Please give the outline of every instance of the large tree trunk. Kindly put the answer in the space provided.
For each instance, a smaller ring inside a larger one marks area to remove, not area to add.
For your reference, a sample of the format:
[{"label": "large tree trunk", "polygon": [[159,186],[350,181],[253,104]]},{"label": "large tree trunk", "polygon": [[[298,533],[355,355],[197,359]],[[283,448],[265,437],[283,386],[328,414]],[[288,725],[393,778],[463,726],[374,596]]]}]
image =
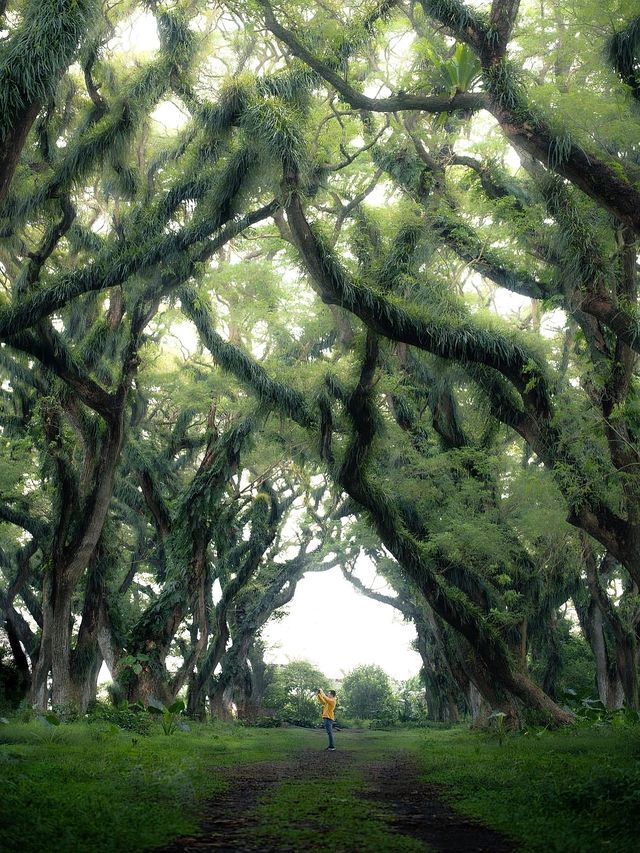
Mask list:
[{"label": "large tree trunk", "polygon": [[[607,707],[621,707],[622,701],[617,698],[620,687],[628,707],[639,709],[638,660],[638,643],[632,626],[628,624],[611,602],[601,582],[601,573],[606,576],[607,571],[611,569],[610,554],[605,554],[600,566],[587,538],[583,534],[583,554],[587,581],[591,602],[586,615],[587,623],[585,632],[590,643],[596,659],[600,697]],[[610,655],[607,645],[607,637],[614,648],[614,656]]]},{"label": "large tree trunk", "polygon": [[82,618],[75,647],[72,651],[71,662],[71,684],[72,700],[80,712],[84,713],[91,702],[95,701],[97,693],[97,680],[103,660],[99,642],[99,634],[102,629],[105,615],[106,577],[109,566],[109,558],[104,548],[99,545],[89,570],[84,599]]},{"label": "large tree trunk", "polygon": [[467,697],[471,715],[473,728],[480,729],[484,729],[488,727],[492,709],[490,705],[482,695],[476,686],[470,682]]},{"label": "large tree trunk", "polygon": [[596,682],[599,699],[607,709],[613,710],[622,707],[624,696],[623,687],[617,669],[615,661],[610,659],[608,647],[605,636],[605,622],[600,609],[596,602],[590,600],[587,607],[576,608],[583,632],[590,646],[594,656],[596,667]]},{"label": "large tree trunk", "polygon": [[12,127],[0,148],[0,203],[2,203],[8,194],[10,186],[29,132],[43,104],[37,99],[27,107],[16,124]]},{"label": "large tree trunk", "polygon": [[215,718],[224,721],[232,721],[235,717],[232,701],[232,686],[229,686],[220,693],[216,692],[209,696],[211,715]]},{"label": "large tree trunk", "polygon": [[223,708],[225,703],[224,694],[233,696],[234,689],[239,680],[243,678],[248,650],[253,639],[253,635],[247,635],[237,639],[222,659],[222,670],[209,694],[212,707]]},{"label": "large tree trunk", "polygon": [[53,623],[53,611],[51,599],[51,576],[50,571],[45,571],[42,596],[42,631],[38,656],[33,669],[31,692],[31,704],[38,710],[45,711],[49,703],[49,678],[51,670],[51,639]]},{"label": "large tree trunk", "polygon": [[72,604],[73,587],[63,582],[59,583],[54,579],[52,595],[51,654],[51,664],[52,686],[51,696],[53,706],[67,707],[74,702],[74,693],[71,675]]},{"label": "large tree trunk", "polygon": [[26,654],[22,647],[18,634],[10,618],[9,617],[5,623],[5,628],[9,642],[18,676],[17,690],[20,700],[24,699],[28,695],[31,685],[31,674],[28,659]]}]

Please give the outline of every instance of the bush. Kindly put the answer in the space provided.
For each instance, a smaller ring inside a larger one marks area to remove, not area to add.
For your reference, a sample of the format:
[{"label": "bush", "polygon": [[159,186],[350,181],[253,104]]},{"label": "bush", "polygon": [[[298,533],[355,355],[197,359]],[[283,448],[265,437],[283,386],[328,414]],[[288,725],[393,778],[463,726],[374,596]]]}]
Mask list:
[{"label": "bush", "polygon": [[389,676],[379,667],[375,665],[362,665],[357,667],[344,677],[341,692],[341,700],[349,717],[392,722],[398,719],[398,708]]},{"label": "bush", "polygon": [[263,702],[265,709],[271,709],[276,716],[292,724],[311,728],[319,723],[321,709],[316,694],[318,688],[327,683],[326,677],[310,663],[301,660],[291,662],[275,668],[273,680],[266,690]]},{"label": "bush", "polygon": [[110,723],[122,729],[142,735],[149,735],[153,727],[152,720],[141,706],[123,703],[116,707],[107,703],[94,702],[88,715],[88,722],[94,722],[98,721]]},{"label": "bush", "polygon": [[63,704],[52,704],[52,713],[62,722],[76,722],[81,719],[81,715],[77,706],[73,703],[67,703]]},{"label": "bush", "polygon": [[287,724],[281,718],[274,716],[258,716],[250,719],[238,721],[240,725],[247,727],[266,728],[278,728]]},{"label": "bush", "polygon": [[372,730],[387,730],[393,728],[395,724],[391,719],[385,718],[379,719],[372,719],[369,723],[369,728]]}]

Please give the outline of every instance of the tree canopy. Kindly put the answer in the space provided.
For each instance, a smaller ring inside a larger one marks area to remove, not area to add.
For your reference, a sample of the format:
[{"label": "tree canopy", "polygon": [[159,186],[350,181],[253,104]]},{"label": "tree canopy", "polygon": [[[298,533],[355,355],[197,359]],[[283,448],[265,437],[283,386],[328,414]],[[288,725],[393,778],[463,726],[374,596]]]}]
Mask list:
[{"label": "tree canopy", "polygon": [[225,713],[263,694],[261,628],[292,596],[303,573],[340,565],[364,593],[355,562],[361,555],[372,559],[393,590],[383,597],[415,624],[430,708],[440,717],[500,709],[516,720],[528,708],[559,724],[572,718],[559,693],[564,648],[578,630],[591,649],[601,701],[637,708],[640,563],[640,423],[638,306],[640,19],[632,0],[578,0],[570,11],[557,0],[444,0],[343,4],[129,0],[11,0],[2,4],[0,171],[0,362],[2,378],[0,497],[0,608],[13,664],[35,705],[88,706],[104,660],[122,697],[170,702],[186,687],[190,714]]}]

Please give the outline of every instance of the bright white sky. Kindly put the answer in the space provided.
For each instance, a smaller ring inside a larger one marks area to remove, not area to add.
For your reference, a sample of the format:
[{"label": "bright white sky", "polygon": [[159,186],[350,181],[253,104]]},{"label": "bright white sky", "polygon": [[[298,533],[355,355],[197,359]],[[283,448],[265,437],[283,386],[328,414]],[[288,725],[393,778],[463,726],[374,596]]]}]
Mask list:
[{"label": "bright white sky", "polygon": [[[401,615],[395,609],[368,598],[357,592],[343,576],[339,568],[320,573],[310,573],[299,582],[293,599],[286,609],[289,614],[281,620],[268,623],[263,632],[263,638],[269,649],[265,656],[269,662],[284,663],[290,660],[305,659],[317,666],[330,679],[339,679],[356,666],[362,664],[378,664],[395,680],[404,680],[418,674],[421,664],[420,656],[409,647],[416,636],[413,624],[403,622]],[[378,583],[375,588],[383,591]]]}]

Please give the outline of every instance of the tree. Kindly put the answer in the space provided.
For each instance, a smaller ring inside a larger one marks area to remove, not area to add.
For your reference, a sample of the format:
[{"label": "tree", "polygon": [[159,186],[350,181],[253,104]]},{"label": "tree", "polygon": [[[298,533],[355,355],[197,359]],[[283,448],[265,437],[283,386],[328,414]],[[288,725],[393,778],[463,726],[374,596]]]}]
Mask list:
[{"label": "tree", "polygon": [[267,687],[263,701],[264,707],[272,710],[275,714],[288,722],[305,726],[313,726],[319,722],[320,708],[316,694],[327,682],[327,677],[308,661],[295,660],[275,668],[272,681]]},{"label": "tree", "polygon": [[[570,17],[559,3],[494,0],[485,12],[458,0],[348,7],[331,2],[307,9],[260,0],[213,12],[203,0],[145,4],[159,45],[132,64],[117,35],[144,4],[19,0],[3,14],[7,33],[0,50],[5,102],[0,148],[0,316],[3,448],[9,461],[0,471],[0,604],[11,652],[38,705],[55,702],[87,704],[104,658],[132,696],[172,695],[188,683],[192,712],[201,713],[204,694],[219,704],[247,674],[249,648],[271,607],[294,590],[301,565],[275,554],[289,506],[299,496],[312,512],[316,476],[331,495],[331,528],[349,560],[358,552],[344,530],[364,518],[376,535],[375,549],[402,575],[396,594],[411,607],[438,715],[476,699],[517,719],[523,704],[562,722],[571,718],[553,697],[554,627],[564,604],[572,598],[595,657],[603,702],[638,707],[638,604],[640,534],[637,277],[638,273],[637,10],[629,0],[609,6],[582,0]],[[541,532],[535,514],[544,499],[578,531],[554,522]],[[165,352],[173,335],[188,353],[170,365]],[[157,121],[168,109],[183,116],[164,130]],[[539,680],[533,656],[549,664]],[[225,73],[210,72],[212,54]]]},{"label": "tree", "polygon": [[363,719],[377,719],[392,720],[398,717],[397,702],[389,676],[378,665],[361,665],[356,667],[344,676],[340,692],[340,703],[349,717]]}]

